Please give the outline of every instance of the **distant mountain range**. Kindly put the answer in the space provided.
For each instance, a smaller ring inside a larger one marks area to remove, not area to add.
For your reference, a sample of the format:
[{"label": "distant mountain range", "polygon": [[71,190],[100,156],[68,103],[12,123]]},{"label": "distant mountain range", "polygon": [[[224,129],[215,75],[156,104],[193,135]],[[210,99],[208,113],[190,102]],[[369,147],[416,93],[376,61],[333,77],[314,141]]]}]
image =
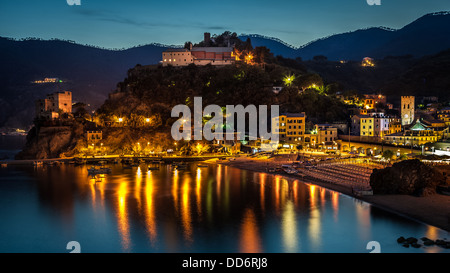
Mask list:
[{"label": "distant mountain range", "polygon": [[[25,127],[26,124],[30,124],[34,116],[34,100],[44,98],[46,94],[63,90],[72,90],[74,101],[81,101],[92,105],[91,109],[95,109],[103,103],[109,93],[115,89],[117,83],[125,78],[128,70],[138,64],[146,64],[157,63],[161,57],[161,53],[168,48],[157,44],[147,45],[118,51],[108,50],[75,44],[67,41],[53,40],[48,41],[40,40],[30,40],[16,41],[0,37],[0,98],[0,127],[6,126],[13,127]],[[47,77],[61,78],[62,83],[33,84],[32,81],[41,80]]]},{"label": "distant mountain range", "polygon": [[450,48],[450,12],[440,12],[438,13],[428,14],[422,17],[400,29],[395,30],[382,27],[365,29],[334,35],[316,40],[300,47],[291,46],[275,38],[266,37],[259,35],[241,35],[240,38],[244,40],[251,37],[252,46],[266,46],[276,55],[281,55],[288,58],[295,58],[300,57],[304,60],[309,60],[318,55],[324,55],[330,60],[361,60],[365,57],[371,57],[377,59],[381,59],[387,56],[412,55],[418,57],[435,54],[446,49]]},{"label": "distant mountain range", "polygon": [[[121,50],[112,50],[77,44],[69,41],[53,40],[46,41],[37,39],[17,40],[0,37],[0,127],[19,127],[24,128],[31,124],[34,114],[34,103],[36,99],[44,98],[46,94],[60,90],[69,90],[73,92],[74,101],[81,101],[92,105],[91,110],[95,109],[103,103],[109,93],[116,88],[116,84],[125,78],[128,70],[137,64],[148,65],[160,62],[162,52],[172,46],[157,44],[152,44]],[[243,41],[250,37],[253,46],[266,46],[276,55],[281,55],[287,58],[295,58],[300,57],[304,60],[309,60],[318,55],[324,55],[330,60],[351,60],[358,61],[367,56],[377,59],[381,59],[387,56],[412,55],[417,58],[422,56],[436,54],[450,47],[450,13],[442,12],[424,16],[399,30],[392,30],[384,28],[372,28],[334,35],[314,41],[301,47],[293,47],[278,39],[255,35],[243,35],[239,36]],[[31,82],[52,76],[61,79],[63,83],[47,84],[35,84]],[[314,70],[320,73],[322,68],[315,65]],[[332,76],[334,72],[328,70],[328,75]]]}]

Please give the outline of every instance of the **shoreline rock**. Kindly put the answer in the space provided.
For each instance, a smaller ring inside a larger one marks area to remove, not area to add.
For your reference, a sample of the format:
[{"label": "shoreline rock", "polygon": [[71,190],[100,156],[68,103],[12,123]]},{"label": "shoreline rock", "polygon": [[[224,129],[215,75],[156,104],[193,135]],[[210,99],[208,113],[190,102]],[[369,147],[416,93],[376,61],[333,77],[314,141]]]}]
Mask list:
[{"label": "shoreline rock", "polygon": [[436,194],[436,187],[442,185],[446,185],[446,179],[440,172],[416,159],[397,162],[392,167],[388,167],[384,169],[374,169],[370,179],[370,183],[374,194],[404,194],[418,196],[426,196]]}]

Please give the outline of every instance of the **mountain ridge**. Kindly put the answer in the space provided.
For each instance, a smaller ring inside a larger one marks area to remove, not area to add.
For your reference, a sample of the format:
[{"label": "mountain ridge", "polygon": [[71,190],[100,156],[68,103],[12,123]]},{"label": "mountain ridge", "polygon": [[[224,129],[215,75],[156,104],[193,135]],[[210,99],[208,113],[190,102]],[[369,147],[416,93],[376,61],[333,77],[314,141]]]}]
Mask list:
[{"label": "mountain ridge", "polygon": [[[46,94],[63,90],[71,90],[74,95],[74,101],[80,101],[91,104],[93,111],[104,102],[110,92],[116,90],[116,85],[126,77],[128,70],[138,64],[145,65],[157,64],[161,59],[161,53],[169,47],[183,47],[179,45],[168,46],[157,43],[136,46],[125,49],[106,49],[95,46],[84,45],[71,41],[57,39],[47,40],[36,38],[15,39],[0,37],[0,82],[4,83],[0,87],[0,127],[24,127],[31,123],[34,112],[34,101],[45,97]],[[433,55],[450,48],[450,12],[440,12],[423,16],[400,29],[394,30],[381,27],[375,27],[337,34],[314,41],[297,48],[276,38],[249,33],[253,46],[267,46],[274,54],[288,58],[308,60],[317,55],[324,55],[330,60],[353,60],[357,62],[367,56],[379,59],[389,56],[411,55],[416,58]],[[47,77],[63,78],[63,83],[59,84],[36,85],[30,82]],[[239,38],[245,40],[247,36],[239,36]]]}]

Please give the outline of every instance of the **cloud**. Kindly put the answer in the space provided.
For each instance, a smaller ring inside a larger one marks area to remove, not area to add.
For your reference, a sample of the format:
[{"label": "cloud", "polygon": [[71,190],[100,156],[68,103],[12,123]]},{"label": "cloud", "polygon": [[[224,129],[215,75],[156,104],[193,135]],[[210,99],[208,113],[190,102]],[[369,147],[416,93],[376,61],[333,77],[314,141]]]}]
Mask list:
[{"label": "cloud", "polygon": [[216,25],[206,25],[201,22],[172,23],[165,21],[158,21],[157,23],[129,18],[115,13],[102,10],[96,10],[84,8],[74,9],[74,12],[82,16],[92,18],[90,19],[96,20],[128,25],[135,27],[150,28],[159,28],[163,27],[176,28],[196,28],[204,30],[218,30],[223,31],[227,30],[227,27]]}]

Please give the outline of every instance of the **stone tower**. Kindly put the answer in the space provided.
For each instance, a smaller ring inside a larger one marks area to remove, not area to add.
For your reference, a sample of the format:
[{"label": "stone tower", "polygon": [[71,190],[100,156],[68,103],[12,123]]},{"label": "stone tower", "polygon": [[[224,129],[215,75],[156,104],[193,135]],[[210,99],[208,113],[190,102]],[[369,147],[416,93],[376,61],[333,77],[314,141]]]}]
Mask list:
[{"label": "stone tower", "polygon": [[415,102],[415,97],[413,96],[402,96],[401,99],[401,113],[402,125],[409,125],[414,122]]}]

